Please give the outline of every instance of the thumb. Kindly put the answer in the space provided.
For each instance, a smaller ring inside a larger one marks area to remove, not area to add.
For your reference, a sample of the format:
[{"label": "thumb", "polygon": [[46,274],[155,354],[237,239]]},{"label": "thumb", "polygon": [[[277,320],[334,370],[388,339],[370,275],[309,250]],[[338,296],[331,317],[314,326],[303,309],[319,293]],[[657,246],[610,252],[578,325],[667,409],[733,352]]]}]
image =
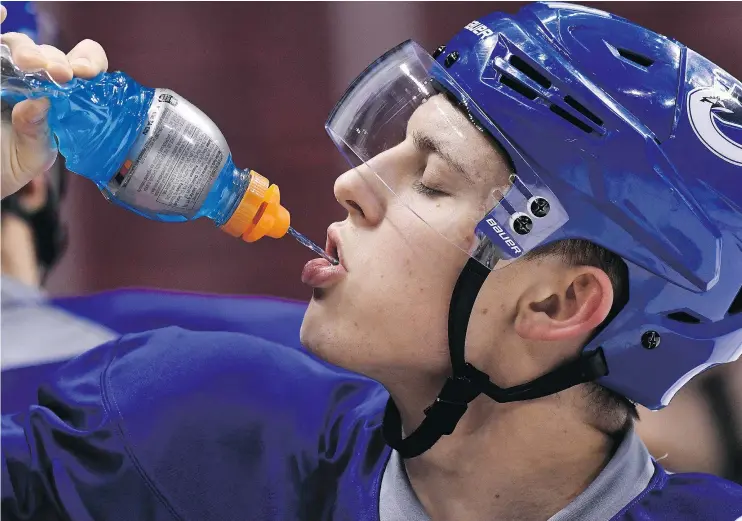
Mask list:
[{"label": "thumb", "polygon": [[34,177],[47,171],[55,161],[57,153],[56,144],[48,125],[47,116],[49,108],[49,101],[45,99],[27,100],[17,104],[13,109],[12,120],[14,148],[15,162],[13,172],[17,181],[22,185]]}]

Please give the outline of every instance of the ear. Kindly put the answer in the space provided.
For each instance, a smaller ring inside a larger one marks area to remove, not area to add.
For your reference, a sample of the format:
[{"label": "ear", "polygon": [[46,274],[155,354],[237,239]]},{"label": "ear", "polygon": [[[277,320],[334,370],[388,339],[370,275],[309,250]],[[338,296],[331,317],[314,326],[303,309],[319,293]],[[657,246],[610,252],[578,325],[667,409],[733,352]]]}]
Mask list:
[{"label": "ear", "polygon": [[605,320],[613,304],[613,290],[611,282],[606,273],[598,268],[587,266],[579,266],[570,269],[548,286],[544,285],[543,281],[531,291],[524,294],[519,303],[515,323],[515,329],[519,336],[526,339],[548,341],[562,340],[589,336],[592,331]]}]

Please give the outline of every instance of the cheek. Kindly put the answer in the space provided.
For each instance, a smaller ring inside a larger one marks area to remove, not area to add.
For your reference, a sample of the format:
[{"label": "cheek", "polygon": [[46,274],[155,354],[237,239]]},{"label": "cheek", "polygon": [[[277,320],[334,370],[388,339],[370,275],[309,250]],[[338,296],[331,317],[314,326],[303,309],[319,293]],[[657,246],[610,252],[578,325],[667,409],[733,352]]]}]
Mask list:
[{"label": "cheek", "polygon": [[466,255],[449,239],[449,235],[463,238],[470,229],[461,223],[447,222],[447,229],[432,220],[424,222],[407,208],[396,207],[389,211],[386,219],[380,230],[377,256],[382,264],[389,263],[389,270],[393,275],[396,282],[411,290],[410,294],[414,294],[415,290],[424,292],[431,289],[450,293],[457,278],[467,259]]},{"label": "cheek", "polygon": [[424,367],[437,371],[448,362],[447,323],[450,300],[455,282],[467,257],[414,216],[402,221],[410,211],[406,210],[400,214],[390,213],[382,224],[369,235],[367,245],[373,249],[367,251],[369,261],[361,275],[355,274],[352,286],[355,299],[353,325],[373,346],[374,353],[385,352],[384,360],[394,365]]},{"label": "cheek", "polygon": [[[470,251],[475,241],[475,231],[484,214],[484,210],[480,210],[462,199],[443,198],[436,200],[430,200],[417,209],[419,215],[428,224],[426,237],[430,236],[431,245],[435,248],[431,241],[439,241],[443,239],[458,248],[467,252]],[[436,249],[441,250],[440,246]]]},{"label": "cheek", "polygon": [[368,254],[374,260],[363,273],[363,279],[357,282],[363,284],[365,296],[376,303],[377,311],[382,314],[407,315],[422,319],[434,313],[438,313],[441,302],[447,301],[449,292],[452,287],[451,276],[454,271],[450,258],[456,250],[421,222],[419,226],[406,225],[403,229],[390,222],[388,227],[380,226],[378,238],[373,251]]},{"label": "cheek", "polygon": [[363,312],[354,319],[354,327],[364,338],[374,358],[370,365],[427,370],[438,372],[447,361],[447,321],[450,292],[445,281],[441,280],[438,271],[431,266],[429,259],[413,256],[401,255],[397,251],[396,256],[383,264],[363,282],[366,298],[362,308],[355,310]]},{"label": "cheek", "polygon": [[395,336],[396,343],[435,344],[446,344],[448,309],[454,285],[467,257],[414,216],[414,221],[405,223],[404,227],[395,225],[394,215],[389,215],[388,227],[380,226],[376,250],[373,254],[376,261],[363,278],[364,293],[372,305],[369,325],[373,327],[384,324],[384,334]]}]

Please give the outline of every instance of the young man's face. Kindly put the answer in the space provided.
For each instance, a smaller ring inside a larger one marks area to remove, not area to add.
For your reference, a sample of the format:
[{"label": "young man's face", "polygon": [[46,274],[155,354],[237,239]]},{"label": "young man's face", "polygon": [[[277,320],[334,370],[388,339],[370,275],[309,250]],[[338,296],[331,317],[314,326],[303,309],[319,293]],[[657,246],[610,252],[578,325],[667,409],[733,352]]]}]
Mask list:
[{"label": "young man's face", "polygon": [[338,178],[335,185],[336,199],[350,212],[346,220],[331,226],[329,236],[330,251],[335,247],[343,268],[305,272],[305,281],[316,288],[302,327],[302,342],[318,355],[335,364],[375,377],[395,370],[403,374],[410,369],[440,375],[448,369],[447,319],[453,287],[468,257],[466,253],[474,240],[474,228],[492,203],[493,192],[504,192],[510,172],[506,162],[489,141],[468,119],[441,94],[420,105],[409,118],[401,143],[374,157],[366,167],[350,170]]}]

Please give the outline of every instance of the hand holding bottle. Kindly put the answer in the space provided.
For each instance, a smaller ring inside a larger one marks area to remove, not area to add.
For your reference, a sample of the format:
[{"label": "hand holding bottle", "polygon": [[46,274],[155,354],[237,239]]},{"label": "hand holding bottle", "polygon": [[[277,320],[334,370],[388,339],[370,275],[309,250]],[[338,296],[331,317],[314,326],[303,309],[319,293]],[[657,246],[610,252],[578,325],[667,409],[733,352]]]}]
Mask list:
[{"label": "hand holding bottle", "polygon": [[[47,99],[23,100],[13,107],[11,117],[2,117],[2,144],[0,173],[1,183],[0,195],[4,197],[17,191],[32,179],[48,170],[56,159],[57,153],[56,143],[49,129],[47,118],[49,103]],[[45,70],[51,78],[58,83],[66,83],[74,77],[91,78],[106,70],[108,65],[106,54],[99,44],[91,40],[82,40],[68,55],[54,47],[47,45],[36,45],[29,36],[19,33],[2,34],[2,43],[7,46],[16,65],[24,71]],[[0,22],[4,20],[7,14],[5,7],[0,6]]]},{"label": "hand holding bottle", "polygon": [[[27,35],[12,33],[2,35],[2,85],[0,91],[3,101],[14,103],[12,118],[2,119],[2,197],[13,193],[50,167],[59,153],[64,156],[68,170],[92,180],[109,200],[150,219],[171,222],[180,222],[205,217],[229,234],[253,243],[266,235],[277,239],[288,234],[332,263],[338,262],[290,226],[290,214],[281,204],[279,188],[255,171],[236,167],[223,134],[210,118],[186,99],[171,90],[144,87],[123,72],[105,73],[108,65],[105,52],[99,44],[90,40],[83,40],[68,54],[48,45],[37,46]],[[1,7],[3,20],[7,11]]]}]

